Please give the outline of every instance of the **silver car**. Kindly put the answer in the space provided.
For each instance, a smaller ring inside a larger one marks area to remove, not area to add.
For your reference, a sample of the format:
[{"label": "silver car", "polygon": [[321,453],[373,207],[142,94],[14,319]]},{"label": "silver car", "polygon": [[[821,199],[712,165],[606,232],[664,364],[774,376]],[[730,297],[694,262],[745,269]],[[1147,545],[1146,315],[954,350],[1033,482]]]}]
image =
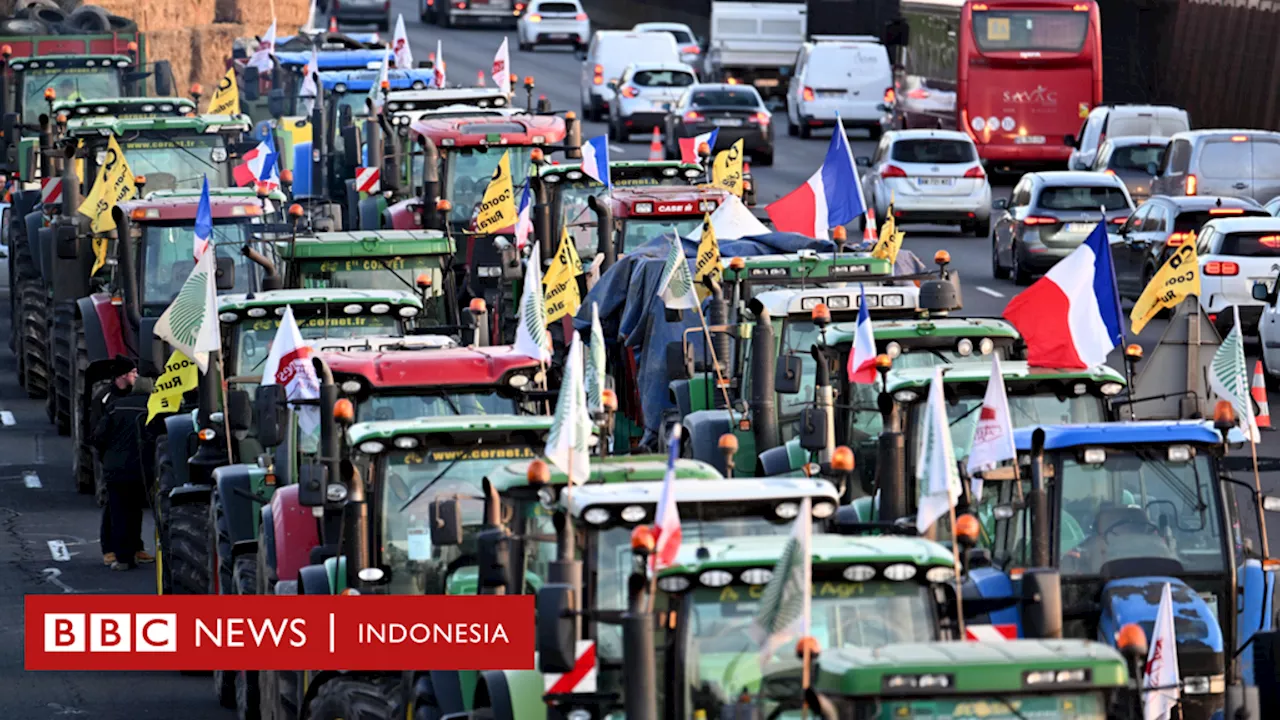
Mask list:
[{"label": "silver car", "polygon": [[1280,133],[1260,130],[1212,129],[1176,133],[1170,138],[1163,162],[1147,167],[1153,177],[1151,194],[1178,195],[1218,195],[1250,198],[1262,203],[1280,194]]},{"label": "silver car", "polygon": [[892,201],[896,222],[903,223],[914,222],[955,224],[978,237],[986,237],[989,232],[991,209],[991,188],[972,139],[963,132],[944,130],[903,130],[884,133],[872,158],[858,158],[858,164],[871,168],[863,175],[864,195],[875,210],[876,218],[884,218]]},{"label": "silver car", "polygon": [[1165,138],[1139,137],[1122,137],[1106,140],[1099,149],[1091,169],[1095,172],[1100,172],[1119,177],[1128,189],[1131,197],[1137,205],[1142,205],[1151,195],[1151,178],[1147,167],[1153,163],[1158,165],[1162,162],[1167,143]]},{"label": "silver car", "polygon": [[992,220],[992,271],[995,278],[1006,279],[1012,276],[1016,284],[1022,286],[1030,284],[1035,274],[1042,274],[1077,248],[1106,216],[1108,234],[1114,235],[1135,208],[1127,190],[1119,178],[1108,174],[1078,171],[1055,171],[1024,174],[1008,200],[1001,198],[992,203],[995,214]]},{"label": "silver car", "polygon": [[612,141],[627,141],[633,133],[650,133],[656,128],[661,132],[669,106],[674,105],[685,91],[697,82],[695,71],[691,66],[681,63],[633,63],[624,69],[617,83],[611,82],[609,86],[616,94],[615,102],[609,107],[609,136]]}]

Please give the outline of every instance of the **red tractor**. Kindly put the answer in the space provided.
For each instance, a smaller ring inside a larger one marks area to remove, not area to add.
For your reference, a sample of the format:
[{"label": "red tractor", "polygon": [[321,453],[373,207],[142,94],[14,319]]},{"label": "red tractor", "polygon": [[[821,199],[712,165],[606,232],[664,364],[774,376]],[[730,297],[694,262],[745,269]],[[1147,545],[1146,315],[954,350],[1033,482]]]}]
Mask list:
[{"label": "red tractor", "polygon": [[615,189],[607,199],[610,218],[598,227],[612,226],[614,251],[619,255],[624,255],[655,239],[675,234],[683,238],[694,232],[695,242],[700,236],[700,227],[705,218],[727,200],[729,193],[724,189],[705,187],[658,186]]}]

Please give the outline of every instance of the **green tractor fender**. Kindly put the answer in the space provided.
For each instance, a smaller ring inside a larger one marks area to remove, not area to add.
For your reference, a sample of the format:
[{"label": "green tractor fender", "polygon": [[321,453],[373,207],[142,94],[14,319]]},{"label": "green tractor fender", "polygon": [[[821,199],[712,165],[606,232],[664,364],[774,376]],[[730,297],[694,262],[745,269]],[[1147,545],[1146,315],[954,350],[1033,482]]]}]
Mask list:
[{"label": "green tractor fender", "polygon": [[347,588],[347,565],[345,556],[338,556],[326,559],[323,564],[324,571],[328,582],[331,594],[339,594]]},{"label": "green tractor fender", "polygon": [[[478,595],[478,568],[472,564],[455,570],[448,578],[446,588],[446,595]],[[525,576],[525,582],[534,594],[541,588],[542,580],[539,576],[532,572],[526,571]]]},{"label": "green tractor fender", "polygon": [[[682,420],[683,433],[681,455],[705,462],[716,468],[722,474],[726,472],[724,456],[719,447],[719,438],[724,434],[733,432],[729,410],[699,410],[686,415]],[[739,455],[734,457],[737,464],[742,450],[740,446]],[[750,462],[750,467],[754,468],[754,462]]]}]

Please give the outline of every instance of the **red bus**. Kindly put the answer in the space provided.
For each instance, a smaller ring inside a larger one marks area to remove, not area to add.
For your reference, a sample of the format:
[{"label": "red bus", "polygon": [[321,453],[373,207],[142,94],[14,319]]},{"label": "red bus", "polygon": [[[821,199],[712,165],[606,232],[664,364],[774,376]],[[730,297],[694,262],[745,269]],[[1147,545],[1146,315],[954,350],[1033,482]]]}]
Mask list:
[{"label": "red bus", "polygon": [[1062,138],[1077,131],[1091,109],[1102,102],[1102,63],[1100,17],[1095,0],[901,0],[901,10],[910,30],[897,96],[897,112],[901,126],[961,128],[973,138],[985,163],[997,167],[1064,164],[1072,151]]}]

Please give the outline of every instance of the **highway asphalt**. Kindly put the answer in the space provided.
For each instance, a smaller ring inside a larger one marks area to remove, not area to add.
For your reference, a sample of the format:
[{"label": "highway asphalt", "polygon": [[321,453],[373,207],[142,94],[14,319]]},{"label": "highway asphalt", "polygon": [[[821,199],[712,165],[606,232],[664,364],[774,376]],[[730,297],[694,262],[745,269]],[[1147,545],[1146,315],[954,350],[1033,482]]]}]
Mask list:
[{"label": "highway asphalt", "polygon": [[[92,497],[77,494],[70,475],[70,439],[59,437],[44,415],[43,402],[28,399],[16,383],[16,363],[11,353],[0,348],[0,559],[0,678],[7,692],[0,693],[0,717],[28,720],[64,718],[123,720],[142,718],[224,719],[234,714],[217,706],[210,677],[165,673],[30,673],[23,671],[23,596],[32,593],[155,593],[155,576],[150,567],[120,574],[103,567],[97,540],[101,512]],[[554,108],[579,111],[580,64],[569,50],[551,49],[519,53],[513,31],[463,28],[447,30],[420,25],[413,0],[393,0],[393,12],[404,12],[414,53],[421,58],[434,51],[437,38],[441,38],[450,81],[473,85],[478,70],[487,72],[503,35],[511,36],[512,72],[535,78],[537,94],[546,94]],[[988,241],[962,235],[954,228],[908,226],[905,245],[928,262],[939,248],[948,250],[964,284],[965,315],[997,316],[1018,289],[1010,282],[991,278]],[[771,168],[753,167],[761,206],[803,183],[820,164],[829,143],[825,132],[810,141],[789,137],[783,124],[776,129],[776,165]],[[636,137],[633,143],[614,144],[613,157],[643,159],[648,155],[648,137]],[[1138,340],[1150,352],[1167,323],[1155,320]],[[1260,455],[1280,455],[1276,434],[1265,433]],[[851,141],[855,155],[871,155],[873,144],[858,136]],[[0,338],[11,332],[8,307],[0,309]],[[605,133],[602,124],[587,124],[584,139]],[[1264,488],[1280,486],[1280,476],[1263,476]],[[150,548],[152,528],[149,517],[144,533]],[[1009,185],[997,188],[997,196],[1008,196]],[[0,292],[0,304],[7,304],[8,288]],[[0,268],[0,284],[8,274]]]}]

